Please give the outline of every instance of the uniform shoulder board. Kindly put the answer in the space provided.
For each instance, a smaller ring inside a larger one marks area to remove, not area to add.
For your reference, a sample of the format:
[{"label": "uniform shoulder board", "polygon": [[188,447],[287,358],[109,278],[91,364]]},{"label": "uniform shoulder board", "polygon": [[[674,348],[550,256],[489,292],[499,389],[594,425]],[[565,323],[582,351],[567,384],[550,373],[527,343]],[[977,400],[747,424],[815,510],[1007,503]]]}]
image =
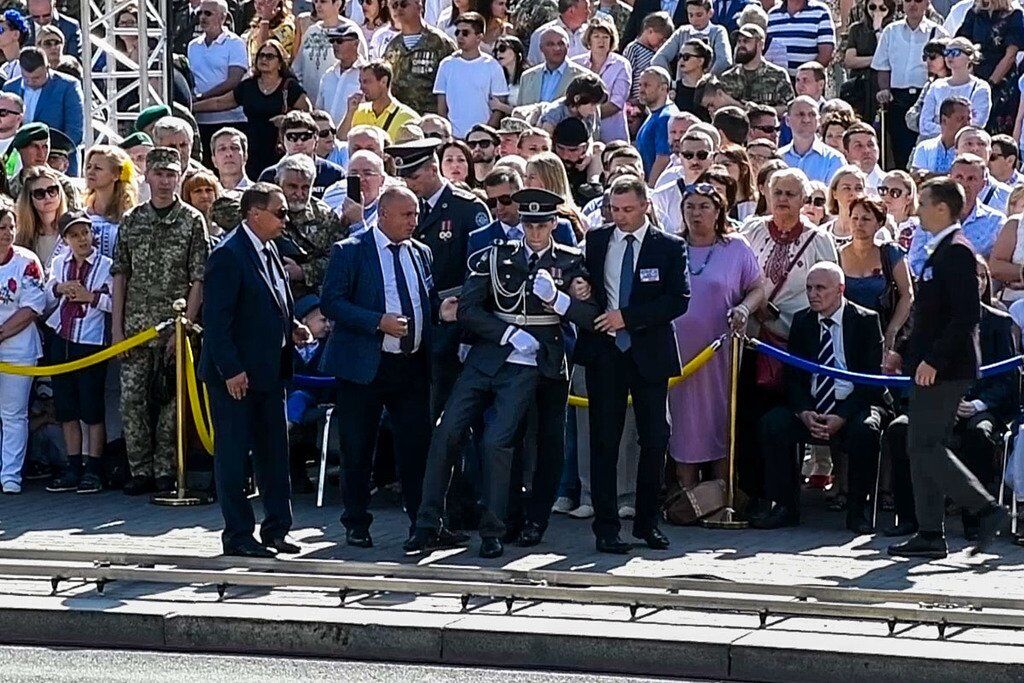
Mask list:
[{"label": "uniform shoulder board", "polygon": [[562,252],[571,255],[575,256],[579,256],[583,254],[582,249],[569,245],[562,244],[555,241],[553,247],[555,251]]},{"label": "uniform shoulder board", "polygon": [[451,190],[453,196],[461,199],[474,202],[478,201],[478,196],[469,191],[452,185]]}]

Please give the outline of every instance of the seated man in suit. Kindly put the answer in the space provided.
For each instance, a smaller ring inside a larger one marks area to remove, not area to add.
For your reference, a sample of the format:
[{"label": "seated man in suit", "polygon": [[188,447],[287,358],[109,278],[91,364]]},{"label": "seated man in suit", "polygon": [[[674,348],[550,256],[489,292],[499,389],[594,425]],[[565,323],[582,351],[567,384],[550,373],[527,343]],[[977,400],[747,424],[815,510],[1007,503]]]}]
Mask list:
[{"label": "seated man in suit", "polygon": [[82,86],[74,77],[49,69],[45,55],[39,47],[24,47],[18,57],[22,73],[21,77],[12,80],[3,86],[3,91],[16,93],[24,99],[24,122],[42,122],[63,132],[75,144],[75,153],[70,156],[69,175],[75,176],[78,172],[77,148],[83,141],[85,113]]},{"label": "seated man in suit", "polygon": [[[995,462],[1005,428],[1020,411],[1019,372],[1013,371],[979,379],[972,384],[960,402],[953,430],[951,448],[957,456],[972,472],[983,486],[992,486],[997,476]],[[906,414],[892,421],[884,433],[893,465],[893,492],[897,518],[894,524],[883,532],[888,536],[915,534],[918,529],[906,442],[908,423]],[[993,364],[1013,357],[1016,353],[1012,329],[1013,319],[1006,313],[992,306],[991,282],[987,264],[979,255],[977,262],[979,288],[981,299],[981,318],[979,326],[979,341],[982,365]],[[972,541],[978,539],[978,516],[965,509],[961,510],[965,538]]]},{"label": "seated man in suit", "polygon": [[413,523],[418,512],[425,460],[431,436],[429,363],[432,327],[438,311],[454,319],[454,297],[439,305],[433,283],[431,249],[411,237],[418,222],[419,201],[407,187],[392,186],[380,194],[378,226],[334,244],[321,295],[321,310],[333,325],[321,363],[322,373],[338,378],[336,406],[342,443],[342,522],[345,527],[347,545],[364,548],[373,547],[369,530],[373,517],[368,511],[373,455],[383,412],[386,407],[393,427],[395,454],[406,512]]},{"label": "seated man in suit", "polygon": [[[752,519],[752,527],[768,529],[797,525],[799,521],[800,472],[797,445],[801,443],[829,444],[843,447],[849,458],[849,491],[846,526],[858,535],[872,531],[867,502],[875,481],[881,433],[886,419],[886,392],[880,387],[834,379],[786,366],[785,371],[787,405],[774,409],[761,418],[759,439],[765,464],[765,493],[774,505],[763,514]],[[815,363],[853,372],[877,374],[881,368],[883,337],[878,315],[845,299],[845,274],[839,266],[830,262],[820,262],[808,271],[806,286],[810,307],[795,314],[790,334],[788,351],[793,355]]]}]

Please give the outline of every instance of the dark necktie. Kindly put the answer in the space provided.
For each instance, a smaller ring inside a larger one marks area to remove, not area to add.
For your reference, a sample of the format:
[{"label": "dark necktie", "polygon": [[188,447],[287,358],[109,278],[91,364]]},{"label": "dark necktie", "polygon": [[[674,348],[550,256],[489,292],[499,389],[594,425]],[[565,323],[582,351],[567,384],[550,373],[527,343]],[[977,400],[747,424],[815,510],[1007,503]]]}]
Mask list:
[{"label": "dark necktie", "polygon": [[402,245],[389,243],[388,247],[392,254],[394,273],[401,306],[402,314],[407,320],[408,326],[408,333],[400,339],[400,348],[403,354],[410,354],[414,351],[415,343],[415,313],[410,294],[408,283],[402,266],[400,257]]},{"label": "dark necktie", "polygon": [[262,251],[264,257],[267,270],[267,275],[271,288],[275,300],[283,312],[288,310],[286,303],[283,299],[277,285],[277,273],[273,258],[269,247],[264,247]]},{"label": "dark necktie", "polygon": [[528,264],[528,268],[531,273],[536,272],[539,259],[539,254],[535,253],[532,253],[529,258]]},{"label": "dark necktie", "polygon": [[[618,309],[620,310],[629,304],[633,284],[634,268],[634,250],[635,236],[628,234],[625,238],[626,245],[620,268],[619,284]],[[621,351],[626,352],[631,347],[631,339],[628,331],[623,329],[616,332],[615,344]]]},{"label": "dark necktie", "polygon": [[[814,394],[816,412],[823,415],[830,414],[836,405],[835,382],[833,378],[823,375],[815,375],[816,384]],[[833,338],[831,327],[834,321],[830,318],[821,319],[821,332],[817,364],[827,367],[835,367],[835,358]]]}]

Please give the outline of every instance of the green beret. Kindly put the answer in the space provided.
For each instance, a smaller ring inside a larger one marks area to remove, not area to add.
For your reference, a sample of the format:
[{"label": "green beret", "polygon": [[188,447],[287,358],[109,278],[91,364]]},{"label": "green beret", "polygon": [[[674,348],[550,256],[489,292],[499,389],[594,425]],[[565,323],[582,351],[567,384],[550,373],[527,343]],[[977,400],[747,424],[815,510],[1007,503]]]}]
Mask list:
[{"label": "green beret", "polygon": [[154,123],[160,119],[172,115],[172,111],[170,107],[166,105],[155,105],[142,110],[136,120],[134,131],[140,131]]},{"label": "green beret", "polygon": [[46,124],[39,122],[33,122],[24,125],[19,128],[10,145],[11,149],[18,150],[22,149],[32,142],[49,140],[49,128]]},{"label": "green beret", "polygon": [[142,131],[133,133],[122,140],[118,146],[123,149],[127,150],[140,145],[153,147],[154,143],[151,137]]}]

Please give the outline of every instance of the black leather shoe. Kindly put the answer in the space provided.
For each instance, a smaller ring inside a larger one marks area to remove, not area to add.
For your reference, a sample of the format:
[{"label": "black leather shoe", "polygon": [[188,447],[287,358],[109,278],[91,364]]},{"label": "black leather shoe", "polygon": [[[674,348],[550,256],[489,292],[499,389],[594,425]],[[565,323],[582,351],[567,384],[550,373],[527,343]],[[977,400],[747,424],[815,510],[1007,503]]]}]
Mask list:
[{"label": "black leather shoe", "polygon": [[866,512],[863,508],[849,507],[847,511],[846,520],[846,528],[853,533],[860,535],[872,533],[874,529]]},{"label": "black leather shoe", "polygon": [[458,531],[454,531],[446,527],[441,527],[436,534],[436,547],[455,547],[468,544],[470,540],[469,534]]},{"label": "black leather shoe", "polygon": [[123,490],[124,495],[135,496],[153,492],[156,490],[153,478],[142,476],[134,476],[124,485]]},{"label": "black leather shoe", "polygon": [[161,476],[154,479],[154,487],[157,492],[176,492],[177,484],[175,477],[169,476]]},{"label": "black leather shoe", "polygon": [[516,525],[514,526],[506,526],[506,530],[501,539],[503,543],[515,543],[519,537],[522,530],[522,525]]},{"label": "black leather shoe", "polygon": [[545,531],[540,524],[533,522],[527,522],[524,526],[517,540],[518,547],[530,547],[535,546],[541,543]]},{"label": "black leather shoe", "polygon": [[905,542],[889,546],[887,550],[888,555],[893,556],[913,558],[943,559],[949,555],[944,537],[940,537],[932,540],[926,539],[919,534],[916,534]]},{"label": "black leather shoe", "polygon": [[350,546],[361,548],[369,548],[373,547],[373,542],[368,530],[346,530],[346,544]]},{"label": "black leather shoe", "polygon": [[891,537],[912,535],[917,533],[918,529],[916,522],[910,521],[900,522],[900,523],[887,526],[882,532],[884,536]]},{"label": "black leather shoe", "polygon": [[226,556],[232,556],[256,558],[273,558],[277,555],[273,550],[257,543],[254,540],[248,543],[244,542],[236,545],[225,545],[223,554]]},{"label": "black leather shoe", "polygon": [[431,531],[423,529],[416,529],[403,544],[403,549],[406,554],[419,554],[436,545],[436,535]]},{"label": "black leather shoe", "polygon": [[485,537],[481,539],[481,544],[479,554],[481,558],[491,559],[499,557],[503,555],[503,545],[501,539],[494,537]]},{"label": "black leather shoe", "polygon": [[666,550],[670,545],[670,541],[660,529],[656,527],[643,534],[633,533],[633,536],[645,542],[648,547],[657,550]]},{"label": "black leather shoe", "polygon": [[631,548],[629,544],[623,541],[617,536],[603,537],[596,538],[596,550],[599,552],[613,554],[628,554]]},{"label": "black leather shoe", "polygon": [[287,541],[285,537],[265,540],[263,542],[264,547],[275,549],[278,553],[287,554],[297,554],[301,552],[301,547],[293,543]]},{"label": "black leather shoe", "polygon": [[999,534],[1005,531],[1008,524],[1008,514],[1003,507],[993,503],[990,507],[979,514],[977,540],[970,552],[971,555],[976,555],[985,551]]},{"label": "black leather shoe", "polygon": [[777,505],[764,515],[755,517],[750,520],[750,525],[755,528],[768,530],[799,525],[799,511],[784,505]]}]

